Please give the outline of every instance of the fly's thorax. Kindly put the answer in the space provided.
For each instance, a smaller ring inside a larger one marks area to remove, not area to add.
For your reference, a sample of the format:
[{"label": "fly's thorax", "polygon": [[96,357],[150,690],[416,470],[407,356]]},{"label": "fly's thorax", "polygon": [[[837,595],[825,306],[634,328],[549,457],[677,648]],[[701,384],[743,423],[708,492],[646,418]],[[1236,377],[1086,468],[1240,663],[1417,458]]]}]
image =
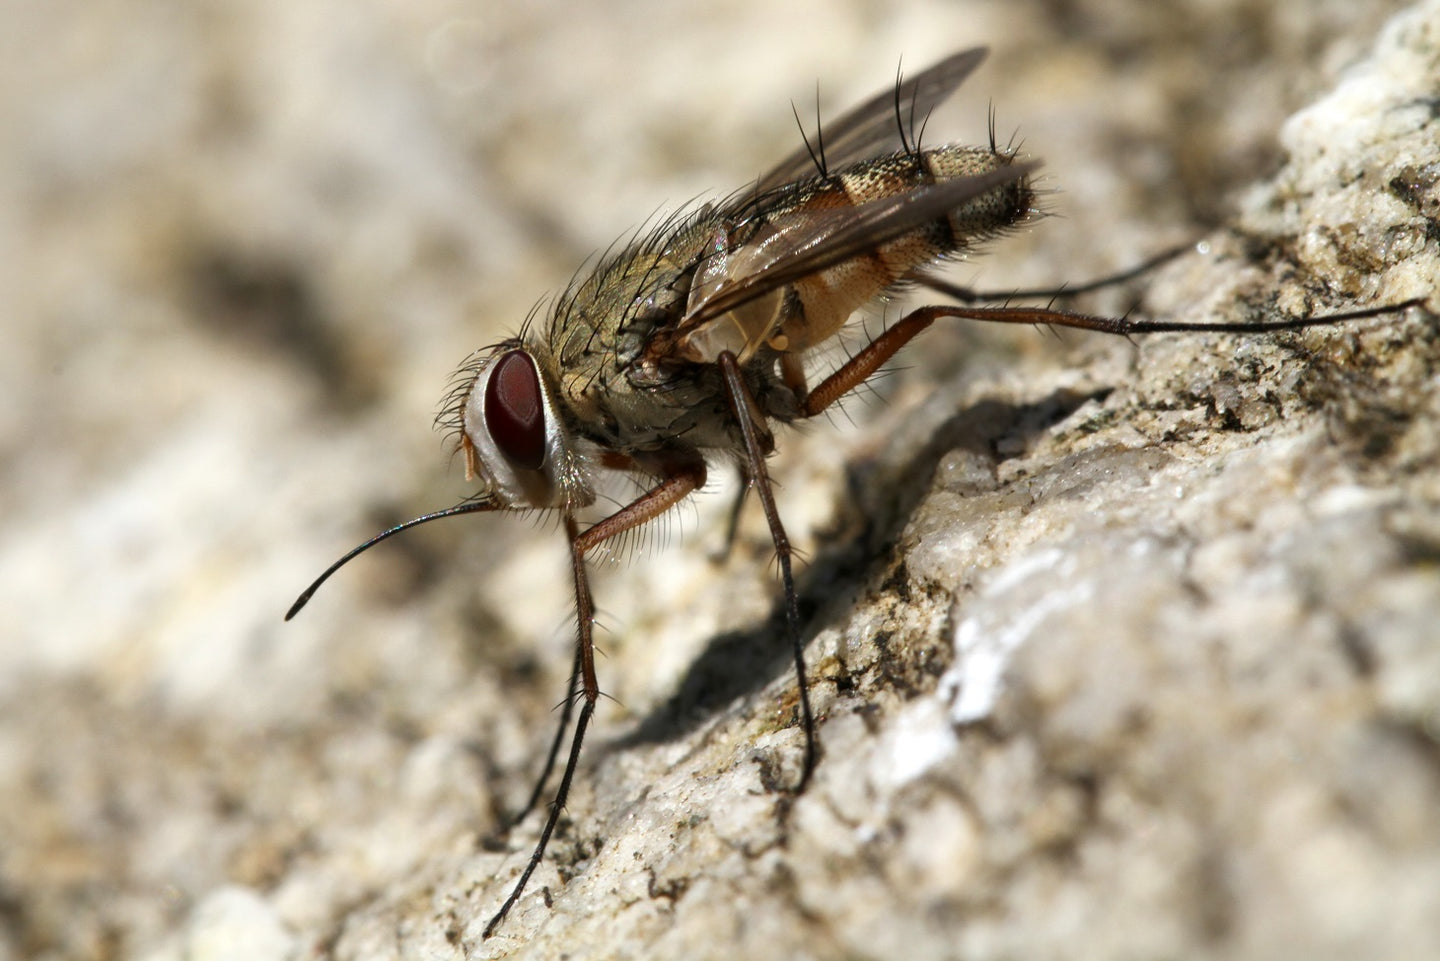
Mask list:
[{"label": "fly's thorax", "polygon": [[510,340],[487,350],[465,369],[474,375],[459,404],[460,448],[465,458],[467,479],[479,479],[486,487],[485,495],[508,508],[574,508],[595,500],[554,386],[554,364],[546,349]]},{"label": "fly's thorax", "polygon": [[[675,447],[703,450],[736,450],[740,442],[729,407],[721,372],[715,364],[690,362],[673,350],[674,338],[706,256],[715,254],[717,231],[724,231],[723,221],[706,209],[672,226],[671,234],[649,238],[615,255],[558,299],[543,338],[550,356],[555,357],[554,380],[574,438],[585,447],[633,456]],[[775,354],[767,350],[768,361],[757,358],[746,364],[746,378],[767,413],[782,412],[793,418],[799,406],[775,373]]]},{"label": "fly's thorax", "polygon": [[702,262],[718,222],[707,207],[682,222],[671,221],[605,261],[557,300],[543,339],[555,361],[555,382],[575,433],[598,448],[629,454],[654,450],[675,442],[691,447],[706,422],[724,414],[724,396],[718,370],[686,363],[664,348],[684,314],[698,265]]},{"label": "fly's thorax", "polygon": [[655,337],[679,323],[691,281],[690,275],[700,241],[690,239],[687,233],[668,237],[652,236],[624,250],[599,265],[587,278],[567,291],[557,300],[543,340],[556,361],[563,393],[577,411],[587,410],[597,397],[623,386],[618,381],[633,377],[636,363],[646,352]]}]

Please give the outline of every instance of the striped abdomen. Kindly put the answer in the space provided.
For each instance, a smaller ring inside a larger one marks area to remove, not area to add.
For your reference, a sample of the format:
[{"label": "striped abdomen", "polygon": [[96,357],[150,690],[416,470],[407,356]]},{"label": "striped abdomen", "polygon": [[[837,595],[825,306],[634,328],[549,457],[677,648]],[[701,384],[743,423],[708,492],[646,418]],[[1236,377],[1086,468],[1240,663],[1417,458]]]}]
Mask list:
[{"label": "striped abdomen", "polygon": [[[801,350],[820,343],[836,333],[854,312],[878,297],[915,270],[959,254],[1020,222],[1032,212],[1034,197],[1027,176],[992,189],[955,208],[942,212],[925,226],[793,284],[802,316],[786,319],[779,328],[789,350]],[[914,191],[925,186],[988,173],[1010,165],[1011,156],[981,148],[947,145],[914,153],[901,153],[860,163],[829,177],[804,184],[795,197],[796,208],[819,209],[860,205]]]},{"label": "striped abdomen", "polygon": [[958,254],[1020,222],[1032,212],[1034,199],[1026,165],[1014,165],[1012,155],[989,149],[948,145],[875,158],[756,197],[707,230],[707,253],[697,262],[681,331],[680,354],[692,361],[712,362],[723,349],[746,361],[764,344],[779,352],[801,352],[832,337],[853,313],[926,266]]}]

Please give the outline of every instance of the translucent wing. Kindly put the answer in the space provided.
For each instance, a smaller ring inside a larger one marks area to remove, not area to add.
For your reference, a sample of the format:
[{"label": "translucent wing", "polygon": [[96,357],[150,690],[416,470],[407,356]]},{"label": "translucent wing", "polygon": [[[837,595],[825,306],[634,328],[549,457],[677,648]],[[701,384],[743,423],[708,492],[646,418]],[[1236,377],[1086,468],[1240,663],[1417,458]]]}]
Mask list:
[{"label": "translucent wing", "polygon": [[[1040,166],[1034,162],[1012,164],[993,172],[920,187],[859,205],[818,210],[796,209],[767,224],[760,238],[725,255],[723,272],[712,272],[703,295],[692,300],[678,329],[693,332],[707,323],[797,281],[873,251],[887,243],[939,219],[970,200],[1024,177]],[[770,335],[771,329],[745,330],[747,352]]]},{"label": "translucent wing", "polygon": [[[888,89],[822,127],[824,160],[831,170],[889,151],[900,145],[900,120],[911,117],[924,117],[948,97],[983,60],[988,52],[987,48],[977,47],[954,54],[913,77],[900,82],[897,88]],[[755,190],[760,193],[815,174],[816,161],[808,144],[796,150],[759,179]]]}]

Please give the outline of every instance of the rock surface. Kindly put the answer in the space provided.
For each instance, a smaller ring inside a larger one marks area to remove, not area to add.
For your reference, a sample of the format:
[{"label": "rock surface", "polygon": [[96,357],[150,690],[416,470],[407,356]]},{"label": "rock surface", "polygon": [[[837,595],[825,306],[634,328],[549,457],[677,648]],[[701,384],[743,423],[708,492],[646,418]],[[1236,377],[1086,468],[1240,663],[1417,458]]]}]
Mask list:
[{"label": "rock surface", "polygon": [[975,3],[735,5],[709,14],[648,1],[601,13],[588,7],[207,0],[10,8],[0,35],[0,301],[7,319],[0,411],[5,528],[0,536],[0,958],[271,958],[1414,958],[1440,955],[1440,327],[1427,311],[1272,337],[1165,335],[1136,340],[969,329],[937,330],[834,423],[783,436],[773,465],[786,524],[810,558],[799,577],[824,756],[807,793],[788,797],[801,746],[763,523],[752,508],[731,559],[714,564],[730,497],[708,491],[659,535],[596,564],[606,693],[566,818],[528,893],[494,939],[479,937],[534,843],[535,818],[493,843],[537,772],[571,655],[563,549],[552,526],[496,517],[431,525],[347,568],[293,624],[279,615],[322,565],[372,530],[465,496],[427,424],[450,369],[523,319],[536,297],[654,208],[733,189],[794,145],[786,100],[840,108],[888,83],[893,69],[987,42],[992,59],[930,126],[927,138],[983,139],[986,98],[1045,163],[1053,217],[955,270],[956,281],[1001,289],[1098,277],[1177,241],[1197,247],[1133,286],[1078,302],[1085,309],[1222,324],[1433,297],[1440,256],[1440,2]]}]

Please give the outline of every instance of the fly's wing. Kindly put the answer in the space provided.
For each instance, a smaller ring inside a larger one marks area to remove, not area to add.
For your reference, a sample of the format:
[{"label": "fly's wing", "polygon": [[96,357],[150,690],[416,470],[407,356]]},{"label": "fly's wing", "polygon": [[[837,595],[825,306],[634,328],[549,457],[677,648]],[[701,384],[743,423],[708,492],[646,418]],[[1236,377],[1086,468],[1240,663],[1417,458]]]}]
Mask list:
[{"label": "fly's wing", "polygon": [[[837,169],[888,151],[899,145],[902,119],[915,116],[923,117],[947,98],[983,60],[988,52],[987,48],[979,47],[953,54],[912,78],[901,81],[896,88],[887,89],[822,128],[823,157],[829,169]],[[755,190],[761,193],[814,174],[816,170],[816,156],[807,143],[788,156],[758,180]]]},{"label": "fly's wing", "polygon": [[[924,186],[855,206],[817,210],[798,209],[782,215],[767,225],[762,242],[729,253],[726,276],[717,279],[705,296],[691,303],[677,330],[692,336],[705,324],[788,285],[867,253],[944,216],[961,205],[992,190],[1023,178],[1039,166],[1037,162],[1017,163],[987,173]],[[773,332],[768,329],[749,331],[746,354]]]}]

